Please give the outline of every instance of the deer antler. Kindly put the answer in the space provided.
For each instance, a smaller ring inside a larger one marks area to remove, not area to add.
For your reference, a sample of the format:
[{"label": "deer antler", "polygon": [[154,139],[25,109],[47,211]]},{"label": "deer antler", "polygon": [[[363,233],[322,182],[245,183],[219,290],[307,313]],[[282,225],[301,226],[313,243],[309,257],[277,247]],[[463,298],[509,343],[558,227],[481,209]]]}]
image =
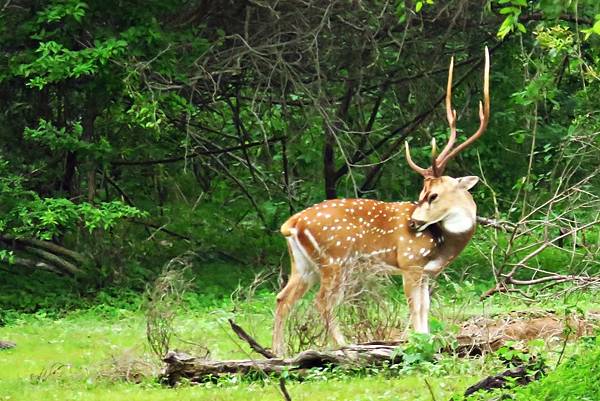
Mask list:
[{"label": "deer antler", "polygon": [[[447,145],[444,150],[436,160],[436,163],[440,172],[444,170],[447,162],[478,139],[485,131],[489,122],[490,110],[489,83],[490,57],[488,49],[486,45],[485,50],[484,83],[483,88],[483,103],[479,101],[479,111],[480,125],[477,131],[469,138],[452,150],[456,137],[456,110],[450,111],[450,90],[448,90],[446,100],[448,120],[450,125],[451,131],[450,137]],[[451,82],[449,81],[448,87],[451,89]]]},{"label": "deer antler", "polygon": [[[448,154],[455,144],[457,132],[456,127],[456,110],[452,108],[452,103],[451,99],[452,95],[453,75],[454,59],[452,56],[450,63],[448,77],[446,96],[445,100],[447,119],[450,129],[450,135],[448,141],[446,145],[438,157],[439,160],[443,160]],[[437,164],[437,158],[434,163]]]},{"label": "deer antler", "polygon": [[489,79],[490,61],[488,49],[486,45],[485,50],[485,61],[484,72],[483,103],[479,101],[479,110],[480,124],[479,128],[475,133],[462,143],[454,148],[457,136],[456,123],[456,110],[452,108],[451,96],[452,92],[454,58],[452,56],[449,68],[446,97],[445,99],[447,119],[450,129],[450,135],[447,143],[441,153],[436,157],[436,149],[434,139],[432,142],[432,166],[427,169],[422,168],[415,164],[410,155],[409,145],[405,141],[406,155],[407,161],[410,167],[418,173],[426,177],[439,177],[443,172],[448,162],[463,150],[469,146],[483,134],[489,122],[490,109],[489,86]]}]

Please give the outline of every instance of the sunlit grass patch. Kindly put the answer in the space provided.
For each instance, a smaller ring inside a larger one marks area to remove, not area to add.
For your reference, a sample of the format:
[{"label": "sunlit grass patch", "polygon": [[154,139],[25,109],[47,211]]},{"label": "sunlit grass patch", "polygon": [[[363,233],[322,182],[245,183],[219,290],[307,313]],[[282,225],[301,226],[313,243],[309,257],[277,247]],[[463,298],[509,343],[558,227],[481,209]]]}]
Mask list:
[{"label": "sunlit grass patch", "polygon": [[[16,349],[0,351],[0,397],[10,400],[188,400],[282,400],[277,381],[266,378],[256,381],[231,378],[197,386],[165,387],[155,382],[156,370],[162,365],[149,351],[146,344],[146,325],[142,311],[133,312],[122,308],[91,309],[69,313],[60,318],[38,315],[17,315],[8,326],[0,327],[0,339],[17,342]],[[431,362],[424,362],[396,371],[370,369],[360,372],[316,371],[301,380],[288,380],[287,386],[294,400],[432,400],[425,379],[429,382],[437,399],[449,399],[452,394],[462,391],[477,380],[502,368],[492,354],[484,358],[464,359],[453,356],[442,356]],[[232,318],[246,329],[262,344],[268,346],[270,341],[275,293],[262,290],[243,301],[221,301],[218,306],[185,303],[175,316],[173,348],[190,351],[208,349],[212,359],[256,358],[231,331],[227,319]],[[487,316],[511,310],[554,309],[566,314],[595,308],[597,294],[580,292],[549,300],[542,303],[498,295],[480,302],[478,286],[468,281],[454,284],[442,277],[432,305],[432,317],[442,326],[438,328],[450,332],[456,324],[471,316]],[[548,360],[556,360],[560,349],[554,348],[546,349]],[[578,345],[567,345],[566,354],[571,354]]]}]

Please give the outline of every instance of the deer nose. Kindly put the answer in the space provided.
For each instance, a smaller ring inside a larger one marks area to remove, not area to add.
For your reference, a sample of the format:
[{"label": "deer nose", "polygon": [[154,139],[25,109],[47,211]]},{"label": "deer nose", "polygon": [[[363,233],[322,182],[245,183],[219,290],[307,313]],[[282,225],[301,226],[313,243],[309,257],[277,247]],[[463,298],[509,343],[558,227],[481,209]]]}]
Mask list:
[{"label": "deer nose", "polygon": [[414,219],[411,218],[409,221],[409,227],[412,229],[417,229],[425,224],[425,221],[418,220]]}]

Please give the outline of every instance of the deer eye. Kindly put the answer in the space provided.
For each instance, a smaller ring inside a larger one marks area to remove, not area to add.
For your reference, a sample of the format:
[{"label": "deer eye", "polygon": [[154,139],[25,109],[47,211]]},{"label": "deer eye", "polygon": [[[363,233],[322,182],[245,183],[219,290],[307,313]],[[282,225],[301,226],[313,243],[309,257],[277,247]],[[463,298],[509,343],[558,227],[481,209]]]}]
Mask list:
[{"label": "deer eye", "polygon": [[428,203],[430,204],[435,200],[438,198],[438,194],[436,193],[434,193],[430,195],[428,199]]}]

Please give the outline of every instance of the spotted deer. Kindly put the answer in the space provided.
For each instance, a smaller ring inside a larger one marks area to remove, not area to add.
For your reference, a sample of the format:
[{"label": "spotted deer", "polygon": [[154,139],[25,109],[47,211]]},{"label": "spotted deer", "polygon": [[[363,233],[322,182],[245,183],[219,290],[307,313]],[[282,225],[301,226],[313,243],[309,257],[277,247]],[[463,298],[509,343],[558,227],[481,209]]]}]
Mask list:
[{"label": "spotted deer", "polygon": [[469,191],[479,180],[474,176],[455,178],[442,175],[448,162],[480,137],[487,127],[490,113],[489,86],[489,53],[486,47],[483,92],[483,102],[479,103],[480,124],[478,131],[456,147],[456,112],[452,107],[451,98],[453,67],[453,58],[450,63],[445,103],[450,132],[448,143],[437,156],[435,140],[432,141],[432,165],[428,168],[419,167],[411,158],[409,146],[405,143],[407,164],[425,178],[418,202],[387,202],[365,199],[333,199],[317,204],[290,217],[280,228],[286,239],[291,261],[291,272],[287,284],[277,296],[273,335],[273,351],[280,356],[285,352],[284,326],[286,317],[295,303],[320,279],[320,288],[314,301],[333,341],[341,346],[346,342],[332,315],[334,307],[339,303],[344,269],[350,268],[348,261],[356,257],[369,257],[391,266],[393,273],[403,275],[403,288],[409,304],[411,326],[415,332],[428,333],[429,293],[429,279],[438,275],[465,247],[474,233],[476,224],[476,205]]}]

